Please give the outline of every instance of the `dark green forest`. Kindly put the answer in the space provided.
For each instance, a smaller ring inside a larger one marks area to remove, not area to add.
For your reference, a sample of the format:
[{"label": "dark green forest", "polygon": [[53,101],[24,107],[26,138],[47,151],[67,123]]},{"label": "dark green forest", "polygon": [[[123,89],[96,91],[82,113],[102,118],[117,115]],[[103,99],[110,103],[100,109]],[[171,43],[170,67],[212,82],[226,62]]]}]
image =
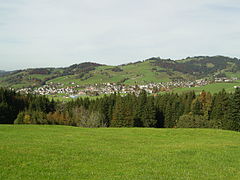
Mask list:
[{"label": "dark green forest", "polygon": [[80,98],[67,102],[54,101],[44,96],[28,95],[19,94],[12,90],[0,88],[0,124],[45,124],[66,125],[84,127],[144,127],[167,128],[214,128],[240,131],[240,89],[236,89],[235,93],[228,93],[224,90],[214,94],[202,91],[198,96],[193,91],[181,94],[170,93],[166,94],[152,96],[143,91],[139,95],[133,94],[129,94],[125,96],[116,93],[111,95],[96,99]]}]

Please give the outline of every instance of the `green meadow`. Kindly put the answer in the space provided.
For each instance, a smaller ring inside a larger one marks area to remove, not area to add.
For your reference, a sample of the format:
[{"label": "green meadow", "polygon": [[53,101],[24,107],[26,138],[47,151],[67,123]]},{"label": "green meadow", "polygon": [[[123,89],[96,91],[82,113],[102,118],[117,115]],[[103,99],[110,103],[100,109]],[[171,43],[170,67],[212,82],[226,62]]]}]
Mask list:
[{"label": "green meadow", "polygon": [[237,132],[208,129],[161,129],[139,128],[104,128],[92,129],[73,127],[60,126],[20,125],[0,125],[0,179],[88,179],[150,179],[239,179],[240,175],[240,134]]},{"label": "green meadow", "polygon": [[[77,84],[84,85],[100,83],[123,83],[129,85],[140,84],[144,84],[152,82],[156,82],[157,83],[162,82],[166,82],[171,81],[170,76],[165,72],[156,72],[152,70],[153,66],[152,67],[151,61],[146,61],[144,62],[131,64],[123,66],[119,66],[119,68],[123,70],[122,71],[116,72],[111,69],[115,67],[113,66],[100,66],[98,67],[94,70],[90,72],[85,74],[83,77],[79,78],[79,75],[71,75],[59,77],[49,80],[48,83],[51,82],[65,84],[63,85],[67,86],[72,83],[70,82],[74,82]],[[187,76],[181,73],[172,71],[172,75],[175,76],[179,76],[187,78]],[[164,68],[162,68],[156,67],[156,70],[164,70]]]},{"label": "green meadow", "polygon": [[199,93],[204,90],[204,91],[213,93],[217,93],[223,89],[225,89],[227,93],[228,92],[234,92],[235,90],[234,86],[240,86],[240,82],[236,82],[232,83],[216,83],[210,84],[203,86],[199,87],[183,88],[176,88],[172,90],[172,91],[176,93],[180,93],[190,91],[196,91],[194,92]]}]

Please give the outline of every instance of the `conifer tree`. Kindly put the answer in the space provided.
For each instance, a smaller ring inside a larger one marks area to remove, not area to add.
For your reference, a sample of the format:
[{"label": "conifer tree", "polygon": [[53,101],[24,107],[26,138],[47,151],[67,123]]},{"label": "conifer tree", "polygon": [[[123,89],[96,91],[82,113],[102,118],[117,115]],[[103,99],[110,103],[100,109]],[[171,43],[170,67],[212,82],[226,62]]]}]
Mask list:
[{"label": "conifer tree", "polygon": [[225,125],[226,124],[228,120],[227,113],[229,110],[229,96],[224,89],[218,93],[214,95],[213,100],[212,109],[210,117],[212,123],[212,127],[215,128],[220,128],[224,129]]},{"label": "conifer tree", "polygon": [[143,109],[142,115],[141,119],[142,117],[143,126],[146,127],[156,127],[157,122],[156,117],[156,113],[154,105],[154,101],[153,97],[149,97],[146,104],[145,109]]},{"label": "conifer tree", "polygon": [[191,108],[191,112],[195,115],[203,115],[202,106],[202,105],[198,98],[196,98],[192,103]]},{"label": "conifer tree", "polygon": [[113,127],[124,127],[124,105],[122,99],[120,95],[118,95],[116,99],[116,101],[113,111],[112,120],[110,126]]},{"label": "conifer tree", "polygon": [[182,96],[181,101],[184,106],[184,114],[189,114],[187,113],[191,112],[191,105],[196,96],[194,92],[195,91],[189,91],[191,92],[184,93]]},{"label": "conifer tree", "polygon": [[147,99],[147,94],[145,90],[142,90],[140,93],[138,98],[137,99],[137,103],[135,109],[136,107],[134,122],[134,126],[138,127],[142,127],[143,125],[143,113],[146,107]]},{"label": "conifer tree", "polygon": [[231,99],[230,100],[230,107],[228,113],[228,120],[229,118],[228,122],[230,123],[227,123],[226,128],[229,129],[237,131],[240,131],[240,88],[238,88],[234,91],[236,92],[233,94]]}]

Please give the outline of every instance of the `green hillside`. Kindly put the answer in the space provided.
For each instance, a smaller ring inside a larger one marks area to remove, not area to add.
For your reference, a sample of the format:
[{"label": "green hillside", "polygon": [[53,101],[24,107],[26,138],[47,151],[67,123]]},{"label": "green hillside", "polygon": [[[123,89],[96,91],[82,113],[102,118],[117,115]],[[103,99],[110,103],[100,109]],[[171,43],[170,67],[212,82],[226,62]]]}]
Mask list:
[{"label": "green hillside", "polygon": [[137,84],[157,83],[162,82],[193,80],[203,78],[224,77],[240,77],[240,60],[236,58],[232,58],[221,56],[215,56],[211,57],[207,56],[199,56],[197,57],[190,57],[180,60],[176,60],[156,58],[152,58],[142,61],[116,66],[111,66],[88,62],[79,64],[75,64],[71,66],[63,68],[41,68],[21,70],[15,71],[0,77],[0,86],[17,88],[28,87],[38,87],[45,84],[52,83],[59,83],[64,85],[62,86],[68,86],[72,84],[83,85],[104,83]]},{"label": "green hillside", "polygon": [[216,83],[210,84],[203,86],[199,87],[183,88],[176,88],[171,91],[178,93],[179,93],[191,91],[196,91],[194,92],[199,93],[203,91],[212,93],[216,93],[222,90],[223,89],[225,89],[227,93],[228,92],[233,92],[237,89],[234,88],[234,86],[240,86],[240,82],[238,80],[237,82],[229,83]]},{"label": "green hillside", "polygon": [[0,76],[4,75],[8,73],[7,71],[0,70]]},{"label": "green hillside", "polygon": [[187,179],[239,179],[240,173],[240,134],[236,132],[218,130],[202,129],[167,129],[113,128],[86,129],[82,128],[60,126],[12,125],[1,125],[0,128],[0,179],[100,179]]},{"label": "green hillside", "polygon": [[82,85],[88,84],[103,83],[116,83],[133,84],[137,83],[138,84],[144,84],[152,82],[164,82],[171,81],[171,78],[180,76],[185,77],[182,73],[174,72],[170,75],[165,72],[157,72],[153,70],[152,71],[153,66],[151,62],[152,61],[146,61],[142,62],[125,65],[115,66],[100,66],[89,72],[80,76],[78,75],[80,74],[76,74],[69,76],[64,76],[56,78],[52,80],[47,81],[49,82],[60,83],[66,85],[68,85],[72,82],[76,82],[74,83]]}]

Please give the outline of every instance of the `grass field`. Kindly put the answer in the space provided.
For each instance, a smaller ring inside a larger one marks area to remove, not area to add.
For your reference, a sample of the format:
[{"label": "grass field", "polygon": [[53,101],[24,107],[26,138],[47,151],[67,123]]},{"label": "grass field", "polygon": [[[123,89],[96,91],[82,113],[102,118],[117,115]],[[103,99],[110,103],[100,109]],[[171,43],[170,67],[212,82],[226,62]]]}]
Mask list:
[{"label": "grass field", "polygon": [[74,127],[58,126],[16,125],[0,125],[0,179],[100,179],[183,179],[239,179],[240,175],[240,134],[236,132],[218,130],[200,129],[152,129],[128,128],[118,129],[110,128],[88,129]]},{"label": "grass field", "polygon": [[[79,79],[79,75],[71,75],[60,77],[58,77],[54,79],[49,80],[48,82],[60,83],[65,85],[66,86],[73,82],[80,85],[93,84],[100,83],[117,83],[119,82],[130,85],[139,84],[144,84],[152,82],[156,82],[157,83],[162,82],[166,82],[171,81],[170,77],[182,77],[187,78],[187,76],[179,72],[172,72],[171,76],[165,72],[156,72],[151,69],[155,66],[153,66],[150,61],[147,61],[139,63],[131,64],[124,66],[118,66],[123,70],[118,72],[112,71],[113,66],[100,66],[98,67],[94,70],[85,74],[84,77],[80,78]],[[154,67],[160,70],[164,70],[164,68],[162,68]]]},{"label": "grass field", "polygon": [[207,92],[216,93],[222,90],[223,89],[225,89],[227,93],[228,92],[234,92],[235,90],[234,86],[240,86],[240,82],[236,82],[232,83],[216,83],[210,84],[203,86],[199,87],[183,88],[177,88],[173,89],[173,92],[178,93],[180,93],[188,91],[196,91],[194,92],[199,93],[203,90]]}]

